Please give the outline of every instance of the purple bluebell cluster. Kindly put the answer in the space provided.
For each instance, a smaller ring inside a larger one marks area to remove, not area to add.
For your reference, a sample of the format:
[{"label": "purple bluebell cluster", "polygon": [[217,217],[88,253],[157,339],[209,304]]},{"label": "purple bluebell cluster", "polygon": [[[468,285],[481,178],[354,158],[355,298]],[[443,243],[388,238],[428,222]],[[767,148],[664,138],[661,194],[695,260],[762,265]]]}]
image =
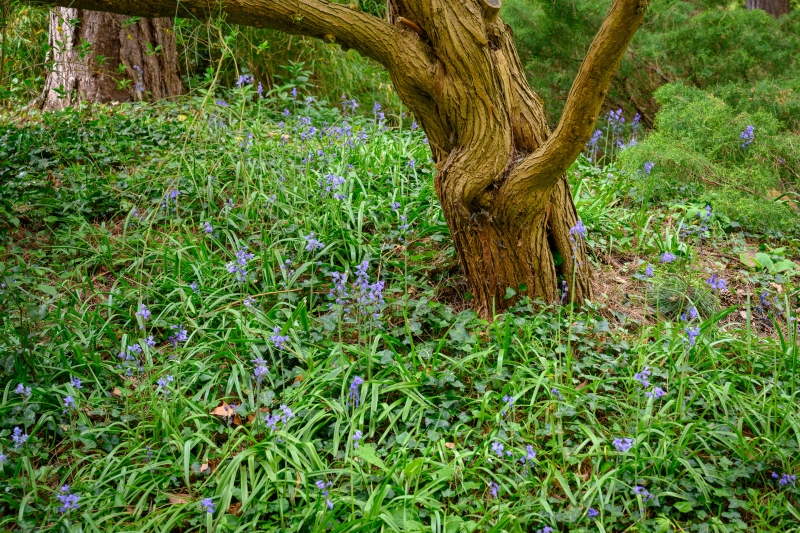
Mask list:
[{"label": "purple bluebell cluster", "polygon": [[645,394],[646,397],[651,398],[658,399],[666,395],[666,391],[660,387],[656,386],[650,391],[646,391]]},{"label": "purple bluebell cluster", "polygon": [[651,373],[650,367],[645,366],[641,372],[635,374],[634,379],[639,382],[642,388],[647,388],[650,386],[649,377]]},{"label": "purple bluebell cluster", "polygon": [[76,377],[71,377],[70,384],[76,389],[80,389],[82,388],[82,384],[81,379],[80,379]]},{"label": "purple bluebell cluster", "polygon": [[554,529],[552,527],[548,526],[545,526],[541,529],[536,531],[538,532],[535,533],[553,533]]},{"label": "purple bluebell cluster", "polygon": [[282,329],[278,326],[274,326],[273,335],[269,338],[277,350],[282,350],[287,342],[291,339],[288,335],[281,335]]},{"label": "purple bluebell cluster", "polygon": [[645,270],[645,276],[646,278],[650,278],[654,277],[654,269],[652,265],[648,264]]},{"label": "purple bluebell cluster", "polygon": [[356,279],[350,287],[347,283],[347,274],[335,272],[331,273],[334,285],[328,295],[334,301],[331,305],[335,304],[342,307],[342,311],[346,317],[350,316],[354,306],[359,316],[366,316],[376,319],[380,319],[380,313],[384,304],[383,290],[385,285],[383,281],[378,280],[370,284],[368,272],[369,262],[365,260],[355,269]]},{"label": "purple bluebell cluster", "polygon": [[644,163],[643,171],[644,175],[649,175],[652,171],[655,165],[655,163],[651,161],[649,161]]},{"label": "purple bluebell cluster", "polygon": [[505,405],[505,409],[501,410],[501,413],[504,418],[507,414],[506,408],[509,411],[513,406],[515,400],[514,396],[506,395],[503,397],[503,401]]},{"label": "purple bluebell cluster", "polygon": [[71,510],[78,509],[80,496],[71,492],[69,485],[65,484],[60,489],[57,497],[61,505],[58,509],[61,514],[65,514]]},{"label": "purple bluebell cluster", "polygon": [[236,261],[229,262],[226,266],[227,271],[232,274],[235,274],[237,281],[241,283],[245,282],[247,278],[247,272],[246,267],[249,261],[255,257],[255,254],[249,253],[245,247],[241,247],[236,253]]},{"label": "purple bluebell cluster", "polygon": [[200,501],[200,506],[203,511],[209,514],[213,514],[215,511],[215,506],[211,498],[205,498]]},{"label": "purple bluebell cluster", "polygon": [[352,437],[353,443],[353,447],[354,449],[358,449],[360,441],[363,437],[361,430],[356,430]]},{"label": "purple bluebell cluster", "polygon": [[309,234],[305,236],[306,245],[305,250],[311,253],[319,249],[323,249],[325,244],[316,239],[314,231]]},{"label": "purple bluebell cluster", "polygon": [[696,327],[687,327],[684,331],[687,336],[687,341],[690,347],[694,346],[697,338],[700,334],[700,329]]},{"label": "purple bluebell cluster", "polygon": [[504,445],[501,443],[496,441],[491,444],[491,446],[492,452],[496,454],[498,457],[503,458],[504,456]]},{"label": "purple bluebell cluster", "polygon": [[628,452],[633,446],[634,442],[632,438],[616,438],[612,441],[614,446],[619,452],[624,453]]},{"label": "purple bluebell cluster", "polygon": [[73,409],[77,407],[76,403],[72,395],[68,395],[64,397],[63,401],[65,406],[67,410],[69,409]]},{"label": "purple bluebell cluster", "polygon": [[171,375],[163,376],[157,380],[157,384],[160,392],[162,392],[165,396],[169,395],[170,391],[168,385],[174,381],[174,377]]},{"label": "purple bluebell cluster", "polygon": [[32,391],[31,387],[23,385],[22,383],[19,383],[15,389],[15,393],[18,394],[22,395],[24,400],[26,400],[31,397]]},{"label": "purple bluebell cluster", "polygon": [[564,398],[562,394],[559,390],[558,388],[554,387],[551,390],[551,394],[552,394],[559,400],[564,400]]},{"label": "purple bluebell cluster", "polygon": [[258,357],[252,360],[254,367],[253,373],[258,385],[260,387],[264,378],[268,373],[269,369],[267,363],[262,357]]},{"label": "purple bluebell cluster", "polygon": [[715,272],[710,278],[705,281],[713,291],[722,291],[727,290],[727,281],[724,279],[718,277]]},{"label": "purple bluebell cluster", "polygon": [[144,303],[140,304],[140,308],[136,313],[136,315],[140,317],[143,321],[147,321],[150,317],[151,316],[151,312]]},{"label": "purple bluebell cluster", "polygon": [[489,483],[489,489],[491,498],[496,499],[498,498],[498,493],[499,487],[495,482],[491,481]]},{"label": "purple bluebell cluster", "polygon": [[528,470],[528,474],[532,474],[533,461],[536,457],[536,453],[533,449],[533,445],[526,445],[526,453],[520,459],[520,463]]},{"label": "purple bluebell cluster", "polygon": [[579,219],[574,227],[571,228],[569,232],[570,238],[574,243],[575,236],[579,239],[585,238],[587,233],[587,228],[583,225],[582,220]]},{"label": "purple bluebell cluster", "polygon": [[252,76],[245,74],[241,75],[240,75],[237,81],[236,85],[238,88],[242,88],[245,85],[253,83],[254,80]]},{"label": "purple bluebell cluster", "polygon": [[14,444],[14,449],[18,450],[25,445],[29,437],[20,427],[15,427],[12,433],[12,441]]},{"label": "purple bluebell cluster", "polygon": [[778,480],[779,486],[783,487],[795,484],[797,480],[797,475],[792,475],[785,473],[779,474],[775,472],[772,472],[771,475],[772,478]]},{"label": "purple bluebell cluster", "polygon": [[325,482],[319,479],[315,484],[318,489],[320,490],[323,497],[329,510],[333,510],[334,505],[329,496],[328,488],[332,486],[332,481]]},{"label": "purple bluebell cluster", "polygon": [[699,317],[699,314],[695,306],[691,305],[687,311],[681,314],[681,320],[685,322],[690,322]]},{"label": "purple bluebell cluster", "polygon": [[741,132],[740,137],[743,141],[742,146],[741,144],[742,149],[746,149],[754,140],[754,125],[748,125],[745,130]]},{"label": "purple bluebell cluster", "polygon": [[361,377],[356,375],[353,379],[349,388],[349,400],[353,401],[355,407],[359,406],[361,400],[359,387],[365,382]]},{"label": "purple bluebell cluster", "polygon": [[267,428],[273,431],[277,431],[277,424],[280,422],[286,425],[290,419],[295,418],[295,415],[291,408],[284,404],[281,404],[278,411],[266,415],[264,418]]},{"label": "purple bluebell cluster", "polygon": [[169,328],[175,332],[167,338],[171,344],[172,344],[173,348],[177,348],[178,344],[184,342],[188,340],[188,333],[182,324],[169,326],[171,327]]},{"label": "purple bluebell cluster", "polygon": [[648,500],[653,499],[654,497],[647,489],[641,486],[636,486],[633,488],[633,492],[637,495],[639,495]]},{"label": "purple bluebell cluster", "polygon": [[597,510],[593,508],[589,508],[587,512],[588,517],[593,520],[597,518],[600,514]]},{"label": "purple bluebell cluster", "polygon": [[672,262],[676,260],[676,256],[671,252],[667,251],[660,256],[660,263],[665,264],[671,263]]}]

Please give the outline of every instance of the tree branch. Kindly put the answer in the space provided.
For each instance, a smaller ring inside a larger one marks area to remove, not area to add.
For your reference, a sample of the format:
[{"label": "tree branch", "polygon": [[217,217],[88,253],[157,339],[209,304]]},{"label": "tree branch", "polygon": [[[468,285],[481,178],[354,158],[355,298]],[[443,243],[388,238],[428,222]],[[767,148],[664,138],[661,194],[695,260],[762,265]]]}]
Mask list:
[{"label": "tree branch", "polygon": [[[582,64],[571,89],[559,123],[548,139],[514,168],[502,186],[498,198],[505,209],[518,209],[538,191],[549,191],[579,155],[592,135],[595,124],[611,81],[635,33],[643,21],[648,0],[614,0],[610,10],[593,41]],[[546,200],[549,195],[538,195]]]},{"label": "tree branch", "polygon": [[[166,17],[188,17],[205,20],[224,12],[228,23],[275,29],[288,33],[308,36],[339,43],[377,61],[390,70],[395,66],[395,60],[405,54],[420,55],[420,50],[407,50],[415,42],[407,39],[402,30],[379,18],[366,14],[342,4],[329,3],[322,0],[100,0],[26,0],[31,4],[41,4],[115,13],[149,18]],[[407,68],[407,61],[402,68]]]}]

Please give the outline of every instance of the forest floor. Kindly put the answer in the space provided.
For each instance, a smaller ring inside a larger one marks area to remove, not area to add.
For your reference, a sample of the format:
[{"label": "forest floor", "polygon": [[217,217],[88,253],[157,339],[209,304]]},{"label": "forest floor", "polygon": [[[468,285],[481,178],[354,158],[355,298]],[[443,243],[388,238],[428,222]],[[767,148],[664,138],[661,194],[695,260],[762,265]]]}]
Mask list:
[{"label": "forest floor", "polygon": [[423,132],[407,119],[356,116],[300,99],[254,104],[238,91],[226,102],[194,101],[158,106],[124,105],[65,111],[57,116],[0,122],[0,168],[2,240],[0,251],[0,368],[4,383],[0,408],[0,529],[15,531],[429,531],[447,533],[482,531],[800,531],[800,417],[797,326],[799,241],[748,233],[692,198],[647,205],[636,199],[636,177],[582,157],[569,173],[595,271],[595,301],[573,307],[568,290],[562,302],[523,302],[487,323],[469,309],[469,298],[433,187],[433,168]]}]

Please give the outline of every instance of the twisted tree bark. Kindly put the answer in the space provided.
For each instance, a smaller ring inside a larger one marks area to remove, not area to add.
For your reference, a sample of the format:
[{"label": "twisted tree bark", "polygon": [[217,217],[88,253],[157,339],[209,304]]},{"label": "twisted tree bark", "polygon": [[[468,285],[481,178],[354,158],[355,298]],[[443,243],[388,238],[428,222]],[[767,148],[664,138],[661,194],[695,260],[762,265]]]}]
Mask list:
[{"label": "twisted tree bark", "polygon": [[68,7],[61,7],[51,10],[49,40],[51,51],[51,67],[45,86],[42,105],[46,109],[59,109],[69,106],[75,101],[99,102],[155,100],[182,94],[183,88],[179,73],[173,20],[169,18],[135,19],[121,15]]},{"label": "twisted tree bark", "polygon": [[[223,5],[228,22],[277,29],[340,43],[378,61],[386,67],[402,100],[419,120],[427,135],[437,169],[435,186],[478,313],[487,318],[509,306],[522,294],[550,303],[558,300],[559,275],[570,289],[571,298],[579,302],[592,296],[592,276],[576,210],[564,174],[589,140],[612,76],[644,16],[648,0],[614,0],[609,13],[592,44],[575,81],[557,128],[551,133],[546,125],[542,104],[525,79],[509,27],[498,17],[501,0],[389,0],[387,19],[378,19],[345,5],[316,0],[228,0],[223,4],[205,0],[59,0],[58,4],[144,16],[191,16],[208,19]],[[506,298],[508,287],[516,291],[516,298]],[[555,254],[564,259],[557,268]]]}]

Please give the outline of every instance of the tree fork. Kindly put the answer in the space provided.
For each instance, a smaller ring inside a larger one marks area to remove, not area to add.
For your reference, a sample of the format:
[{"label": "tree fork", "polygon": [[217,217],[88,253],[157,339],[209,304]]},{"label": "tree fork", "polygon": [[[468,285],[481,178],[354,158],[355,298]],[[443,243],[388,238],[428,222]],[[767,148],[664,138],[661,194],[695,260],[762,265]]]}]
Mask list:
[{"label": "tree fork", "polygon": [[[644,17],[648,0],[614,0],[581,66],[555,131],[548,131],[541,102],[527,83],[509,28],[498,16],[501,0],[389,0],[386,21],[343,5],[317,0],[225,0],[224,7],[227,22],[276,29],[289,33],[331,39],[381,63],[388,70],[400,97],[419,120],[428,137],[437,171],[434,184],[478,313],[487,318],[513,304],[516,298],[505,298],[507,288],[550,304],[558,299],[558,275],[570,286],[570,299],[579,302],[592,296],[591,271],[584,243],[570,231],[579,223],[565,173],[588,142],[615,70]],[[55,4],[141,16],[189,16],[206,19],[215,15],[220,4],[212,0],[57,0]],[[557,270],[552,254],[560,254],[564,261]]]}]

